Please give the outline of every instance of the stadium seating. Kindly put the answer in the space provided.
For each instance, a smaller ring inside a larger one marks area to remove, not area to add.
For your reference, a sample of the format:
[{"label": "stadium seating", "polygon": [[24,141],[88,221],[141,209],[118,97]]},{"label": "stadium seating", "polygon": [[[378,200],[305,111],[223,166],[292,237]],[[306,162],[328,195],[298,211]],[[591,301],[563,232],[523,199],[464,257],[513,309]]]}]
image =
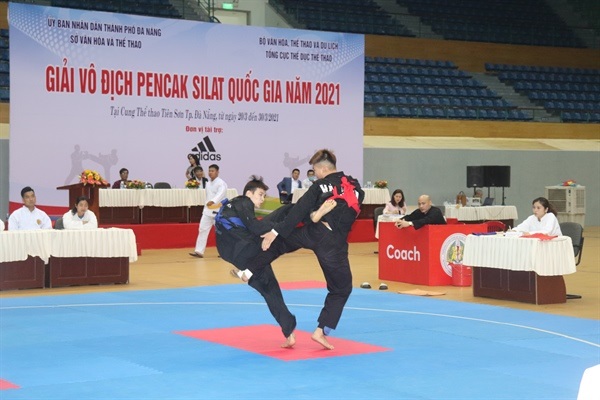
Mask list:
[{"label": "stadium seating", "polygon": [[526,96],[533,102],[545,108],[549,113],[561,117],[564,122],[587,122],[598,123],[600,112],[600,70],[575,68],[496,64],[488,63],[485,65],[487,72],[496,74],[499,80],[508,85],[512,86],[514,90]]},{"label": "stadium seating", "polygon": [[373,57],[365,57],[365,111],[367,115],[374,113],[380,117],[471,119],[507,120],[530,120],[528,116],[464,71],[460,70],[450,61]]}]

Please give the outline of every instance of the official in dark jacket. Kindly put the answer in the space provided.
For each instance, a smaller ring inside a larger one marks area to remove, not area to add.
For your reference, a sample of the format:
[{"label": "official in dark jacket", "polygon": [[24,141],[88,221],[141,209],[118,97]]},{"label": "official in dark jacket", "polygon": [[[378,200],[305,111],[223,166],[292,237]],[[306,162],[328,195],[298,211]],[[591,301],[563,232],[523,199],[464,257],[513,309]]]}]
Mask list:
[{"label": "official in dark jacket", "polygon": [[418,209],[409,214],[395,225],[399,228],[406,228],[412,226],[417,230],[426,225],[443,225],[447,223],[444,216],[440,209],[432,205],[430,197],[427,195],[421,195],[418,199]]}]

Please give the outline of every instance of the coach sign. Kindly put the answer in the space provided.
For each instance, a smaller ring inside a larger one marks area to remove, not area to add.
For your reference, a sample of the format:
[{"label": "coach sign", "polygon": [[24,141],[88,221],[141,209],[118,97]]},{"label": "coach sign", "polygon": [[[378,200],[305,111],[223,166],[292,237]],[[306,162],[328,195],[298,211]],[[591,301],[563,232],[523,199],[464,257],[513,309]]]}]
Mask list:
[{"label": "coach sign", "polygon": [[448,265],[461,263],[464,241],[460,239],[465,235],[475,232],[484,232],[488,229],[486,224],[472,224],[428,225],[416,231],[413,227],[398,229],[393,222],[381,222],[379,240],[379,278],[383,280],[394,281],[432,286],[452,285],[452,270]]}]

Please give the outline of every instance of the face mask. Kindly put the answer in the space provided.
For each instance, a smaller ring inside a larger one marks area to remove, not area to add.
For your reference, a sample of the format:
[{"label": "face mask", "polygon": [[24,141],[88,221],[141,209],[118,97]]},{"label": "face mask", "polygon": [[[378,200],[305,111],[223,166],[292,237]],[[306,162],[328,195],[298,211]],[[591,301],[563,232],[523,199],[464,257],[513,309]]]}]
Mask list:
[{"label": "face mask", "polygon": [[316,176],[311,176],[307,179],[309,179],[309,181],[315,181],[316,180]]}]

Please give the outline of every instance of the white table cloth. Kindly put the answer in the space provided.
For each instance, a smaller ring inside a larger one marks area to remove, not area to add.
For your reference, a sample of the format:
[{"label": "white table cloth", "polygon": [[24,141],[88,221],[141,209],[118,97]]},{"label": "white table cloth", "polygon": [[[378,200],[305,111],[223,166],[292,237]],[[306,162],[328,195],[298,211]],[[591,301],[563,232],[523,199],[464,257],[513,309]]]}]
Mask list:
[{"label": "white table cloth", "polygon": [[49,228],[44,230],[8,231],[0,232],[0,262],[4,262],[25,261],[29,256],[36,257],[40,257],[44,263],[48,263],[51,251],[51,238],[54,231]]},{"label": "white table cloth", "polygon": [[445,218],[456,218],[460,221],[475,221],[498,220],[505,220],[509,219],[516,220],[518,217],[516,206],[491,206],[469,207],[457,207],[451,206],[449,207],[445,207]]},{"label": "white table cloth", "polygon": [[137,252],[135,236],[133,230],[129,229],[110,228],[108,229],[78,230],[45,230],[23,231],[8,231],[0,233],[0,262],[24,261],[29,256],[39,256],[44,263],[48,263],[50,256],[59,257],[128,257],[130,262],[137,262]]},{"label": "white table cloth", "polygon": [[136,241],[134,233],[131,229],[110,228],[106,229],[80,230],[55,230],[51,240],[51,255],[55,257],[92,257],[96,258],[101,257],[128,257],[130,262],[137,262],[137,254]]},{"label": "white table cloth", "polygon": [[[175,207],[204,205],[206,201],[206,189],[185,189],[103,189],[99,191],[99,207],[138,207],[143,208],[144,206],[167,207]],[[236,189],[228,189],[226,197],[230,199],[239,195]]]},{"label": "white table cloth", "polygon": [[464,247],[463,264],[467,266],[484,267],[521,271],[533,271],[542,276],[553,276],[570,274],[576,272],[574,253],[571,239],[567,236],[561,236],[548,241],[534,238],[518,237],[506,237],[499,235],[468,235]]},{"label": "white table cloth", "polygon": [[[385,204],[391,200],[390,191],[386,188],[382,189],[376,188],[361,188],[365,193],[363,204]],[[304,195],[308,189],[296,189],[293,193],[292,199],[292,203],[296,203],[300,197]]]}]

